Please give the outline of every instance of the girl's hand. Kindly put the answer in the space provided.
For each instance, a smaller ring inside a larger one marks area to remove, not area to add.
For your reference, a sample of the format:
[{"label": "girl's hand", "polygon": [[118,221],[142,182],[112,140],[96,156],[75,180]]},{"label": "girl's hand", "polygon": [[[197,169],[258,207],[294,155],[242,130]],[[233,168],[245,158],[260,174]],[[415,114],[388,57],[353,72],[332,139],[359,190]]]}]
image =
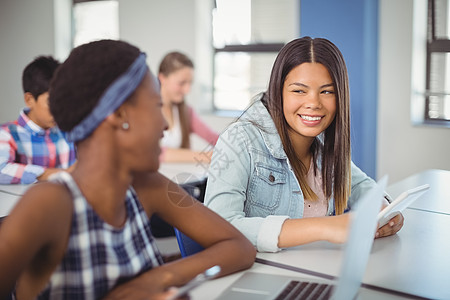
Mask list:
[{"label": "girl's hand", "polygon": [[[131,294],[123,295],[118,297],[130,297],[130,299],[135,299],[156,300],[164,300],[173,299],[173,297],[177,292],[177,288],[171,288],[166,291],[152,294],[147,293],[149,292],[142,291],[142,293],[138,291],[131,292]],[[113,295],[109,295],[102,299],[105,299],[103,300],[114,299],[127,299],[125,298],[117,298],[117,297]],[[177,298],[177,300],[186,300],[191,299],[187,296],[182,298]]]},{"label": "girl's hand", "polygon": [[394,217],[386,224],[377,230],[376,235],[375,233],[375,238],[378,238],[392,235],[397,233],[402,227],[404,222],[404,218],[402,214],[400,213]]},{"label": "girl's hand", "polygon": [[169,299],[176,294],[176,288],[166,288],[173,278],[172,274],[160,270],[164,267],[156,267],[124,283],[119,285],[109,292],[106,297],[102,298],[105,300],[126,299],[141,300],[148,300],[159,299],[157,300]]}]

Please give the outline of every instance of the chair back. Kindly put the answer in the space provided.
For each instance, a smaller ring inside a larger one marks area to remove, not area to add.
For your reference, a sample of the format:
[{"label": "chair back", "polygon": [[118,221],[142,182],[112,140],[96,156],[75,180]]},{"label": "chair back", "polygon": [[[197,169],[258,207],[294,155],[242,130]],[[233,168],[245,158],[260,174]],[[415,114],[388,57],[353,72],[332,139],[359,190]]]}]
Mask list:
[{"label": "chair back", "polygon": [[[173,228],[182,257],[185,257],[196,253],[203,250],[204,248],[196,242],[181,232],[177,228],[173,227]],[[192,180],[188,182],[184,183],[179,183],[182,188],[194,198],[203,203],[206,187],[207,177],[197,180]],[[167,224],[171,228],[171,226]]]},{"label": "chair back", "polygon": [[174,228],[175,233],[180,252],[183,258],[191,255],[203,250],[204,248],[199,244],[184,234],[176,228]]}]

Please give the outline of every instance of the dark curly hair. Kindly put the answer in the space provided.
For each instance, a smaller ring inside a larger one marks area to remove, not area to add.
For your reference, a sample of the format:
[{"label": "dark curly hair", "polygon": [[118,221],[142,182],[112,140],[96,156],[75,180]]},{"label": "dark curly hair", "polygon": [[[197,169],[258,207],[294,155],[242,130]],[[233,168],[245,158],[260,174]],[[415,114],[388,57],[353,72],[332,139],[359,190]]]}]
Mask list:
[{"label": "dark curly hair", "polygon": [[105,91],[111,84],[116,79],[128,69],[141,52],[138,48],[124,41],[108,40],[101,40],[82,45],[72,50],[68,58],[58,69],[50,85],[49,96],[50,110],[59,128],[64,131],[69,131],[82,121],[94,108]]},{"label": "dark curly hair", "polygon": [[55,59],[51,56],[38,56],[24,68],[22,75],[22,82],[23,92],[26,93],[28,92],[32,94],[35,99],[36,99],[42,94],[49,90],[50,82],[56,70],[59,66],[60,62]]}]

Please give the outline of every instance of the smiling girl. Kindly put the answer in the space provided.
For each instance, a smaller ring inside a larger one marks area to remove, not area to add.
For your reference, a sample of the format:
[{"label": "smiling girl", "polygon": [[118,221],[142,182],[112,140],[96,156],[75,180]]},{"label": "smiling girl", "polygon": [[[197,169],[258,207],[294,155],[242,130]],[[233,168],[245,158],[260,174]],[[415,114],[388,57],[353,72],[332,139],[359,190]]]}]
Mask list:
[{"label": "smiling girl", "polygon": [[[281,249],[320,240],[341,244],[346,240],[350,215],[344,213],[352,208],[361,196],[375,185],[374,181],[352,163],[350,152],[350,124],[348,75],[342,54],[336,46],[327,39],[304,37],[292,41],[285,45],[276,58],[272,71],[267,92],[263,93],[244,113],[240,118],[222,133],[215,147],[211,162],[205,200],[205,204],[230,222],[243,233],[260,252],[275,252]],[[399,215],[377,231],[377,237],[395,234],[403,226],[403,216]]]}]

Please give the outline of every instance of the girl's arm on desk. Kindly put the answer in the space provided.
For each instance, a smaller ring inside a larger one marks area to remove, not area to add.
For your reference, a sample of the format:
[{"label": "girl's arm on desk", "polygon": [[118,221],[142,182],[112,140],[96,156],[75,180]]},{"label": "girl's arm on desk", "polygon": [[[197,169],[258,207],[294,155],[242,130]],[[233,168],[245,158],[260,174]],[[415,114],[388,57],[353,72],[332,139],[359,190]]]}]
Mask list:
[{"label": "girl's arm on desk", "polygon": [[336,216],[317,217],[296,219],[286,219],[282,226],[278,241],[278,248],[284,248],[291,247],[309,243],[321,240],[325,240],[334,243],[343,243],[347,240],[349,221],[350,223],[350,213]]},{"label": "girl's arm on desk", "polygon": [[[320,240],[325,240],[334,243],[344,243],[347,239],[348,229],[350,222],[350,213],[336,216],[319,217],[296,219],[288,219],[284,222],[279,236],[278,247],[281,248],[291,247]],[[398,214],[390,220],[390,222],[377,230],[375,234],[375,238],[379,238],[389,236],[397,233],[403,226],[404,219],[402,214]]]},{"label": "girl's arm on desk", "polygon": [[154,212],[167,222],[180,230],[203,246],[205,250],[183,259],[169,263],[149,271],[137,278],[115,289],[110,295],[118,296],[125,295],[130,291],[140,290],[144,291],[149,289],[149,284],[159,286],[163,290],[173,286],[180,286],[186,283],[196,275],[215,265],[219,265],[222,270],[220,274],[222,276],[248,268],[253,264],[256,254],[256,250],[246,238],[229,223],[188,195],[182,188],[158,173],[146,174],[135,180],[133,185],[137,194],[150,217]]}]

